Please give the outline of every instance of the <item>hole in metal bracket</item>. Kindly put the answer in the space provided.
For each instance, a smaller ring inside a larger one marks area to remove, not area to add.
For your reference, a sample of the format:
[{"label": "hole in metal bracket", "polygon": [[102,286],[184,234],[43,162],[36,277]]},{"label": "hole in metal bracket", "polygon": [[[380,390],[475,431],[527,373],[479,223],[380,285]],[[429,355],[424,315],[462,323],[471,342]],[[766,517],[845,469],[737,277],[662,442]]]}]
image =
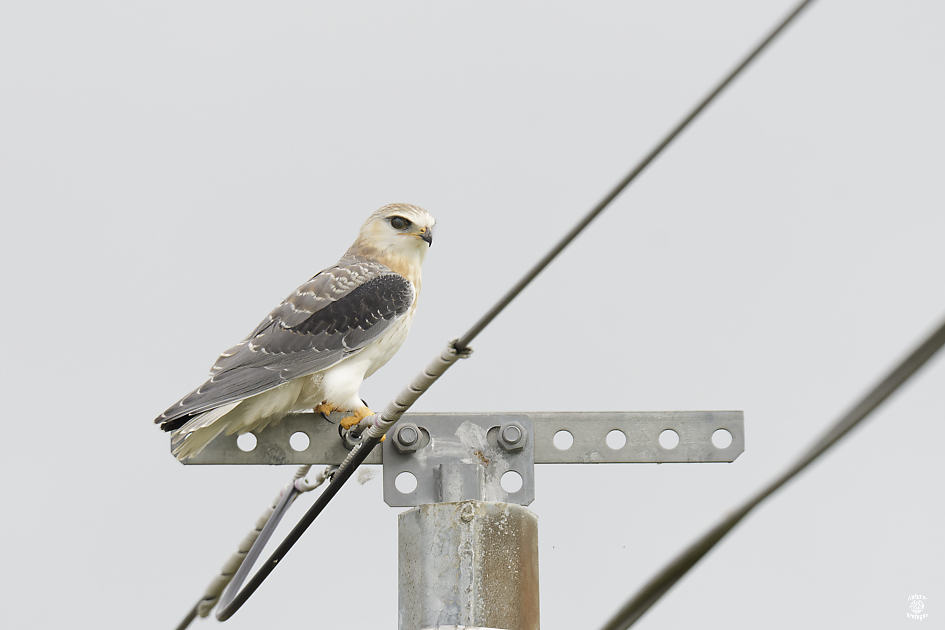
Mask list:
[{"label": "hole in metal bracket", "polygon": [[659,443],[662,448],[669,450],[673,449],[679,444],[679,436],[677,432],[671,429],[667,429],[660,433],[659,438]]},{"label": "hole in metal bracket", "polygon": [[556,432],[553,438],[553,442],[556,448],[560,450],[568,450],[573,444],[573,435],[569,432],[565,430],[561,430]]},{"label": "hole in metal bracket", "polygon": [[615,429],[608,433],[605,440],[608,447],[614,450],[618,450],[624,447],[628,441],[625,433],[619,429]]},{"label": "hole in metal bracket", "polygon": [[524,481],[520,473],[513,470],[509,470],[502,475],[500,482],[503,490],[511,494],[519,491],[523,486]]},{"label": "hole in metal bracket", "polygon": [[255,435],[251,433],[245,433],[238,436],[236,441],[239,449],[244,452],[251,452],[257,447],[257,439]]},{"label": "hole in metal bracket", "polygon": [[307,450],[310,445],[310,438],[305,432],[297,431],[290,436],[289,443],[292,449],[297,452],[301,452]]},{"label": "hole in metal bracket", "polygon": [[412,473],[407,471],[402,471],[395,479],[395,487],[401,494],[410,494],[416,490],[418,483],[416,476]]},{"label": "hole in metal bracket", "polygon": [[727,429],[717,429],[712,435],[712,442],[715,447],[721,449],[729,448],[733,441],[733,436]]}]

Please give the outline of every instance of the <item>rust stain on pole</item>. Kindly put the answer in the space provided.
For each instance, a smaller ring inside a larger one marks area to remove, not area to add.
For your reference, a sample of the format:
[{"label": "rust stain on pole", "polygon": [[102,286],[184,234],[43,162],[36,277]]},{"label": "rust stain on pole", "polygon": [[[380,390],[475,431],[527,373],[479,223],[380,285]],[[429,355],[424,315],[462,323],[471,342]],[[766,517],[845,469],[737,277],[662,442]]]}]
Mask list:
[{"label": "rust stain on pole", "polygon": [[512,504],[475,501],[426,504],[399,515],[399,630],[417,630],[453,625],[520,630],[539,630],[539,598],[537,517],[525,507]]}]

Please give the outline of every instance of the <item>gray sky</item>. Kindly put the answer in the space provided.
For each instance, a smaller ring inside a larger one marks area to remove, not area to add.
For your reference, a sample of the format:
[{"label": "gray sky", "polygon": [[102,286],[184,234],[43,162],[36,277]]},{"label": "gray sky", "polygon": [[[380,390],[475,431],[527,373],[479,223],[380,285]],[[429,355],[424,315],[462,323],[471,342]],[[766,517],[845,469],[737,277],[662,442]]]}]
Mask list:
[{"label": "gray sky", "polygon": [[[0,192],[4,209],[6,454],[4,467],[4,627],[173,628],[293,468],[183,467],[151,419],[201,381],[218,353],[245,335],[284,295],[343,253],[367,214],[392,200],[420,204],[438,218],[436,243],[427,259],[419,314],[404,350],[360,390],[379,409],[452,338],[464,331],[782,16],[791,2],[691,2],[351,3],[331,7],[311,2],[12,3],[0,12]],[[475,356],[451,370],[416,406],[416,411],[744,409],[748,450],[732,465],[543,466],[537,471],[543,628],[596,628],[672,555],[787,464],[945,315],[945,236],[942,2],[825,1],[816,4],[474,343]],[[924,593],[930,622],[945,619],[943,472],[945,358],[938,357],[834,452],[758,510],[646,616],[639,628],[909,627],[907,596]],[[396,517],[376,480],[348,486],[227,628],[396,627]]]}]

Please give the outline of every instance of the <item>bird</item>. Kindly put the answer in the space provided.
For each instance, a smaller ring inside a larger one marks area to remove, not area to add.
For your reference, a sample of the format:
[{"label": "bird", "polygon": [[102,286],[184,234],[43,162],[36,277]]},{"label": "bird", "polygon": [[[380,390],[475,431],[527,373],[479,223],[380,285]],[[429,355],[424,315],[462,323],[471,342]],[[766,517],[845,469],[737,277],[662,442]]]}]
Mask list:
[{"label": "bird", "polygon": [[394,202],[373,212],[360,228],[356,240],[336,264],[325,269],[300,286],[267,315],[245,339],[221,354],[210,370],[210,378],[153,420],[172,435],[173,454],[181,461],[195,456],[218,435],[257,431],[291,413],[312,410],[325,416],[336,411],[351,413],[339,422],[346,431],[373,413],[358,393],[363,380],[385,365],[404,343],[415,314],[421,285],[421,265],[432,242],[435,220],[426,210],[414,205]]}]

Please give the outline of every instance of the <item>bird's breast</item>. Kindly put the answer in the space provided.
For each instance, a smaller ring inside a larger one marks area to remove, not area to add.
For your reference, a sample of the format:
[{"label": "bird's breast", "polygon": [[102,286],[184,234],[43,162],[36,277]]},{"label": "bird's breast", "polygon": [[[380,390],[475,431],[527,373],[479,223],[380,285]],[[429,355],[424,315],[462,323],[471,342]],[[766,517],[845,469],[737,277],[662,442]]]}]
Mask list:
[{"label": "bird's breast", "polygon": [[365,378],[369,377],[388,362],[400,348],[406,340],[417,306],[416,298],[406,313],[399,320],[395,321],[385,333],[375,342],[364,348],[358,356],[364,358],[366,365]]}]

